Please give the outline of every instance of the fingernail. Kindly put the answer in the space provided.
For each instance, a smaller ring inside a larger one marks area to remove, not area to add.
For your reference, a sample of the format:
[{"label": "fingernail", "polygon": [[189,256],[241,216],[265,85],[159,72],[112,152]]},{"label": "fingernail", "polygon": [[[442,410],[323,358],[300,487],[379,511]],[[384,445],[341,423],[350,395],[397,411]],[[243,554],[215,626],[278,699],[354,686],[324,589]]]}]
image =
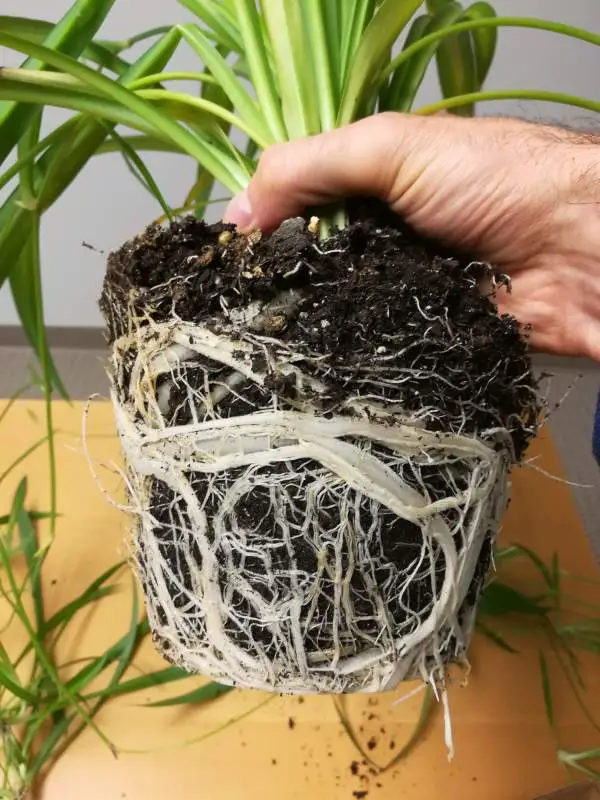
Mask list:
[{"label": "fingernail", "polygon": [[234,197],[227,208],[223,218],[224,222],[235,224],[241,230],[251,229],[254,218],[249,196],[247,191],[243,191]]}]

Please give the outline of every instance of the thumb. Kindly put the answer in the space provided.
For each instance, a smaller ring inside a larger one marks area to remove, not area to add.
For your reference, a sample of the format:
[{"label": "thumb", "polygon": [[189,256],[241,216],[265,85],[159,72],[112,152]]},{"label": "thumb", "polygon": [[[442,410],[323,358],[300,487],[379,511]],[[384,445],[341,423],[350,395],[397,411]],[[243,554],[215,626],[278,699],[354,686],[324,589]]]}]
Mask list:
[{"label": "thumb", "polygon": [[271,146],[261,155],[256,172],[247,189],[232,200],[224,216],[225,221],[236,224],[243,231],[259,228],[265,231],[272,230],[285,219],[302,214],[308,207],[326,204],[340,198],[358,195],[366,195],[388,201],[403,159],[406,155],[407,137],[422,120],[406,115],[385,113],[365,119],[343,128],[308,138]]}]

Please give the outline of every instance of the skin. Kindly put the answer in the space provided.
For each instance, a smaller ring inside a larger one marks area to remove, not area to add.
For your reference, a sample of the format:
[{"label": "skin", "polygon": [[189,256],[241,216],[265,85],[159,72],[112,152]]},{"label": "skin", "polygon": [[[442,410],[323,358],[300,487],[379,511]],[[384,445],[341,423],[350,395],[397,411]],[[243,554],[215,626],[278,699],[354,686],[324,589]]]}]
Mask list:
[{"label": "skin", "polygon": [[502,118],[423,117],[385,112],[341,129],[267,149],[247,190],[233,199],[224,218],[245,232],[258,228],[268,232],[288,217],[300,215],[308,208],[357,194],[378,197],[422,233],[491,263],[512,278],[512,292],[499,296],[499,309],[532,326],[531,343],[535,349],[560,355],[585,356],[600,361],[600,138],[553,127]]}]

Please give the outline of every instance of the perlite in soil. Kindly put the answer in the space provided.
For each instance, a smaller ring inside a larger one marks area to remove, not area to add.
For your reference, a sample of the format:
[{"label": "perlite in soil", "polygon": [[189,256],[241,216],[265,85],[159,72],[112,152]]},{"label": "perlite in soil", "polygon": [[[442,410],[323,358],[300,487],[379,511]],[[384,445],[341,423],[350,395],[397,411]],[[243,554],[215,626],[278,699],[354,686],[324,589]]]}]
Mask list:
[{"label": "perlite in soil", "polygon": [[101,305],[108,325],[113,402],[127,469],[127,483],[135,513],[132,552],[155,642],[169,662],[227,684],[291,693],[382,692],[414,677],[440,686],[449,664],[465,659],[477,607],[508,496],[510,470],[520,462],[541,421],[542,411],[524,332],[512,317],[498,315],[493,296],[495,277],[489,266],[455,258],[389,218],[364,217],[322,242],[305,219],[288,220],[272,236],[243,236],[225,224],[209,226],[190,217],[150,228],[110,256]]}]

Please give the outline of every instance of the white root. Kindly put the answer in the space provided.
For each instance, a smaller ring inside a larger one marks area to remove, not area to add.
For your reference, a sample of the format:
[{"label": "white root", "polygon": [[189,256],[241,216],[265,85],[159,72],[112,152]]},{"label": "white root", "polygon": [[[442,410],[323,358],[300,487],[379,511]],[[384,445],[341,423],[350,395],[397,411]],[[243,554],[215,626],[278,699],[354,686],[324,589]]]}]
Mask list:
[{"label": "white root", "polygon": [[[145,595],[149,620],[159,646],[173,663],[228,684],[292,693],[370,692],[394,689],[401,681],[417,679],[436,683],[449,720],[443,677],[449,649],[453,659],[462,657],[470,642],[475,614],[466,602],[485,541],[494,538],[508,499],[509,433],[503,429],[485,432],[479,438],[430,432],[418,415],[401,417],[378,399],[348,398],[341,411],[325,416],[318,412],[327,387],[308,373],[306,359],[276,340],[226,327],[218,331],[175,321],[138,327],[113,345],[111,396],[128,472],[130,499],[136,515],[134,558]],[[271,375],[294,377],[300,399],[292,411],[264,388]],[[444,496],[431,497],[420,471],[434,465],[448,486]],[[415,542],[389,542],[389,530],[401,520],[421,533]],[[384,553],[392,544],[411,554],[402,570]],[[245,402],[246,414],[221,416],[227,400]],[[411,593],[416,585],[427,586],[431,599],[416,605]],[[306,553],[315,569],[304,566],[299,553]],[[184,422],[173,413],[179,401]]]}]

